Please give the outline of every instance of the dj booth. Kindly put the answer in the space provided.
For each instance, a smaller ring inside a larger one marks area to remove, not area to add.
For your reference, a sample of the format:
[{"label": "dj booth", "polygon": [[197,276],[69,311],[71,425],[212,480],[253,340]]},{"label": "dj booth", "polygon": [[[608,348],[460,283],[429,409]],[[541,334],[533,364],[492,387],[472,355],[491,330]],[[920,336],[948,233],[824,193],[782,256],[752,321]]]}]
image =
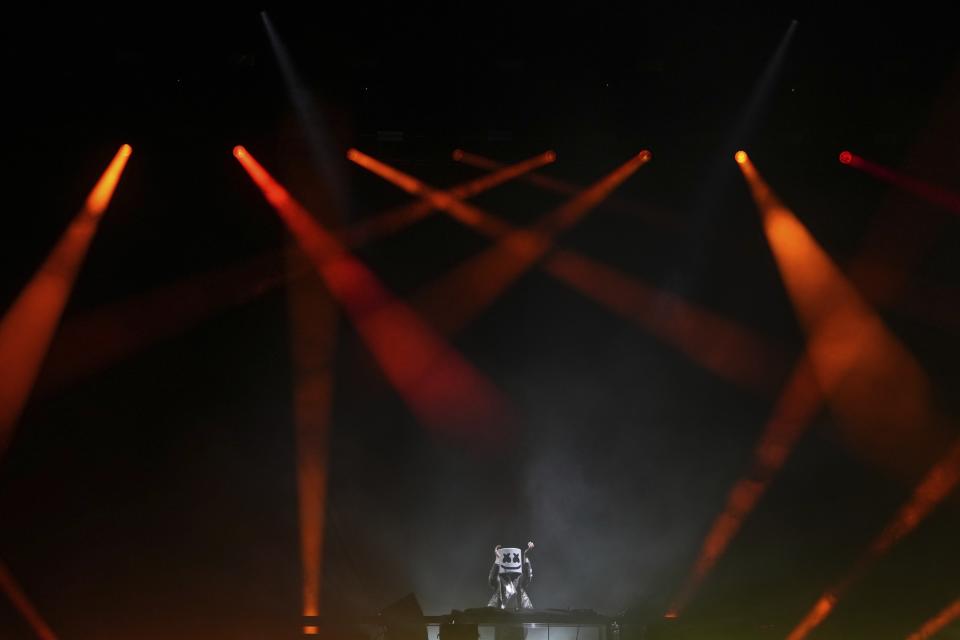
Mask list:
[{"label": "dj booth", "polygon": [[381,615],[346,621],[326,621],[325,627],[353,628],[352,637],[381,638],[385,640],[619,640],[619,628],[617,620],[589,610],[528,609],[517,611],[502,610],[498,608],[485,607],[476,609],[454,610],[450,614],[431,616],[399,616]]},{"label": "dj booth", "polygon": [[[428,640],[464,640],[468,637],[489,640],[512,638],[531,640],[614,640],[618,637],[616,620],[589,610],[570,611],[549,609],[545,610],[528,609],[517,612],[487,607],[453,612],[446,616],[428,616]],[[477,627],[477,635],[459,629]]]}]

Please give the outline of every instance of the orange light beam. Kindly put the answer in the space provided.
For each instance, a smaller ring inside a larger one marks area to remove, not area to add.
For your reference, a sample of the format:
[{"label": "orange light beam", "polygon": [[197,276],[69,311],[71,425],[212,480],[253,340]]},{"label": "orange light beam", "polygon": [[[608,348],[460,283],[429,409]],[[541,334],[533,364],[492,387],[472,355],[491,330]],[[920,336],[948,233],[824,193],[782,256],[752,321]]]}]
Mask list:
[{"label": "orange light beam", "polygon": [[[762,216],[765,231],[787,289],[808,336],[807,357],[823,394],[846,426],[862,427],[853,434],[857,444],[882,453],[906,454],[905,445],[917,443],[931,451],[936,437],[930,430],[939,423],[932,412],[927,376],[906,349],[894,338],[792,212],[784,206],[748,159],[739,164]],[[955,486],[960,476],[960,441],[956,442],[946,457],[931,470],[910,498],[845,578],[825,592],[787,639],[801,640],[828,617],[842,594],[881,556],[918,525]]]},{"label": "orange light beam", "polygon": [[5,564],[0,560],[0,588],[7,596],[11,602],[27,622],[38,638],[42,640],[56,640],[57,637],[30,601],[16,581]]},{"label": "orange light beam", "polygon": [[915,488],[911,498],[902,506],[893,519],[875,539],[870,546],[865,557],[871,562],[883,555],[908,534],[944,499],[955,489],[960,479],[960,439],[957,439],[943,458],[932,468]]},{"label": "orange light beam", "polygon": [[[807,334],[806,352],[789,378],[755,448],[750,470],[733,485],[723,509],[710,527],[692,569],[668,608],[667,615],[680,615],[779,472],[799,438],[827,399],[839,414],[859,445],[871,448],[871,455],[923,450],[928,453],[942,434],[931,431],[920,438],[916,430],[927,428],[935,420],[930,412],[928,380],[911,355],[901,346],[792,213],[782,205],[757,172],[745,151],[737,153],[735,159],[745,176],[762,215],[768,239]],[[822,600],[814,611],[829,613],[827,600]]]},{"label": "orange light beam", "polygon": [[[311,271],[310,276],[291,279],[286,290],[291,326],[291,353],[293,364],[293,394],[294,422],[296,431],[299,510],[301,530],[302,598],[304,616],[319,616],[322,595],[322,559],[327,496],[329,441],[333,386],[333,363],[337,334],[337,309],[320,276]],[[308,258],[291,246],[287,253],[288,271],[299,274]]]},{"label": "orange light beam", "polygon": [[841,596],[866,573],[869,568],[896,544],[916,528],[930,512],[952,492],[960,481],[960,439],[957,439],[944,457],[932,467],[916,487],[908,500],[897,512],[894,517],[871,543],[867,550],[836,584],[825,592],[811,610],[790,634],[787,640],[802,640],[830,614]]},{"label": "orange light beam", "polygon": [[[434,199],[427,197],[410,204],[357,223],[337,235],[346,246],[356,247],[374,238],[395,231],[423,218],[438,208],[435,203],[441,192],[434,190]],[[447,196],[460,200],[467,199],[557,160],[554,151],[548,151],[510,166],[499,166],[490,173],[454,187],[446,192]],[[421,183],[404,181],[408,192],[418,195],[421,188],[427,188]]]},{"label": "orange light beam", "polygon": [[[807,336],[807,356],[826,399],[857,443],[873,456],[889,453],[891,459],[929,460],[935,449],[931,444],[937,439],[940,447],[946,441],[932,431],[942,425],[932,414],[930,385],[926,375],[916,360],[893,335],[794,214],[784,206],[748,160],[740,166],[761,213],[764,229],[786,288]],[[922,451],[925,455],[907,456]]]},{"label": "orange light beam", "polygon": [[680,589],[671,601],[665,617],[677,618],[702,585],[711,570],[754,509],[784,464],[809,422],[822,406],[822,393],[809,363],[803,357],[795,367],[783,389],[755,447],[749,471],[734,484],[727,496],[724,507],[712,524],[703,542],[696,561]]},{"label": "orange light beam", "polygon": [[4,451],[12,436],[13,430],[31,391],[69,296],[101,217],[108,205],[132,151],[129,145],[123,144],[87,198],[83,207],[73,220],[43,264],[24,288],[0,322],[0,455]]},{"label": "orange light beam", "polygon": [[527,228],[518,228],[445,193],[433,189],[416,179],[351,148],[348,158],[412,194],[427,198],[459,221],[498,241],[495,245],[459,265],[417,294],[415,306],[446,335],[456,333],[481,311],[491,304],[505,289],[549,250],[556,235],[574,225],[651,157],[649,151],[644,150],[589,188]]},{"label": "orange light beam", "polygon": [[378,362],[387,378],[414,414],[428,427],[438,431],[460,434],[491,442],[505,422],[507,405],[499,392],[459,354],[440,337],[408,306],[388,292],[372,273],[354,257],[325,229],[242,147],[234,148],[235,156],[277,212],[320,275],[331,294],[346,311],[361,338]]},{"label": "orange light beam", "polygon": [[857,168],[872,176],[918,197],[934,205],[947,210],[955,214],[960,214],[960,196],[943,188],[904,174],[861,157],[848,151],[843,151],[840,156],[841,163]]},{"label": "orange light beam", "polygon": [[[681,230],[685,225],[667,212],[652,210],[649,206],[631,202],[615,196],[611,196],[602,203],[603,207],[611,211],[628,215],[640,214],[648,221],[668,229],[675,230]],[[530,184],[561,195],[573,196],[583,191],[585,187],[564,181],[540,173],[532,172],[521,176],[520,179]],[[489,158],[462,150],[458,149],[453,152],[453,160],[484,170],[493,171],[503,168],[502,164]]]},{"label": "orange light beam", "polygon": [[545,260],[543,266],[545,271],[581,294],[624,318],[677,349],[687,357],[715,375],[739,386],[756,390],[768,390],[783,368],[785,357],[777,346],[745,329],[729,319],[691,303],[672,293],[654,288],[611,267],[569,250],[555,249]]},{"label": "orange light beam", "polygon": [[960,596],[949,605],[932,618],[924,623],[919,629],[908,636],[906,640],[927,640],[933,637],[939,632],[944,629],[950,624],[960,618]]},{"label": "orange light beam", "polygon": [[838,598],[836,594],[828,592],[821,597],[801,623],[791,631],[786,640],[799,640],[805,637],[823,621],[832,611],[836,604]]}]

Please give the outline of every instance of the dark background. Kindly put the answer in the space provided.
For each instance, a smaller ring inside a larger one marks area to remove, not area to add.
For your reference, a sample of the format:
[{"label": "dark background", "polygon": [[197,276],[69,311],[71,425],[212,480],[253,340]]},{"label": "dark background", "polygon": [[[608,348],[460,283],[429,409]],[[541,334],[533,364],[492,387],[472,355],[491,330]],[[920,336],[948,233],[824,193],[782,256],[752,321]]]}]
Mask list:
[{"label": "dark background", "polygon": [[[800,23],[762,109],[736,142],[841,267],[889,221],[922,258],[909,266],[913,284],[958,291],[960,220],[835,161],[841,149],[959,191],[958,38],[949,19],[904,5],[895,13],[754,9],[744,5],[698,11],[632,2],[629,10],[593,3],[574,8],[452,4],[443,9],[357,3],[357,7],[266,8],[325,117],[336,159],[351,145],[441,188],[482,174],[449,158],[457,146],[510,163],[553,148],[560,159],[542,172],[586,186],[646,147],[654,157],[616,192],[636,204],[636,214],[600,207],[560,243],[739,322],[795,357],[804,341],[728,144],[751,91],[792,19]],[[342,321],[336,357],[325,568],[325,612],[374,612],[412,591],[429,614],[485,604],[492,547],[536,541],[534,604],[658,616],[686,573],[730,486],[743,472],[788,366],[766,393],[744,390],[709,373],[671,347],[534,268],[451,342],[513,401],[523,419],[510,444],[495,456],[434,438],[408,412],[351,329]],[[0,556],[61,638],[293,638],[302,621],[288,308],[284,287],[254,284],[241,304],[220,304],[214,291],[202,320],[162,335],[114,365],[56,383],[46,369],[0,468]],[[196,9],[15,16],[6,25],[7,180],[0,248],[0,299],[5,309],[35,270],[122,142],[135,149],[67,306],[63,324],[94,311],[280,249],[287,232],[229,151],[241,143],[306,203],[317,189],[299,125],[256,8],[204,13]],[[693,602],[681,629],[734,638],[782,638],[891,517],[922,475],[863,459],[823,411]],[[857,584],[819,631],[816,638],[902,638],[958,595],[960,506],[954,494]],[[406,297],[489,243],[440,214],[357,251],[392,291]],[[958,317],[894,305],[879,312],[931,377],[939,411],[959,415]],[[473,202],[516,223],[528,223],[564,200],[518,180],[483,194]],[[348,219],[359,220],[410,199],[401,190],[342,160]],[[1,600],[0,637],[32,637],[14,609]],[[402,141],[383,141],[382,131],[402,132]],[[885,257],[899,266],[896,244]]]}]

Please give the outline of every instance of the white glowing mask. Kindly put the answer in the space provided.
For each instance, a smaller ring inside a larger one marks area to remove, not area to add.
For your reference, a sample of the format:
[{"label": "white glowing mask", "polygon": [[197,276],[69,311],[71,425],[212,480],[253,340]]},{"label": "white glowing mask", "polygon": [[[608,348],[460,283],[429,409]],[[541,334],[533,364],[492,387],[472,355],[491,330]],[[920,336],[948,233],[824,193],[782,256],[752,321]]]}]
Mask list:
[{"label": "white glowing mask", "polygon": [[498,559],[499,569],[499,573],[520,573],[522,565],[521,560],[521,550],[518,548],[501,548]]}]

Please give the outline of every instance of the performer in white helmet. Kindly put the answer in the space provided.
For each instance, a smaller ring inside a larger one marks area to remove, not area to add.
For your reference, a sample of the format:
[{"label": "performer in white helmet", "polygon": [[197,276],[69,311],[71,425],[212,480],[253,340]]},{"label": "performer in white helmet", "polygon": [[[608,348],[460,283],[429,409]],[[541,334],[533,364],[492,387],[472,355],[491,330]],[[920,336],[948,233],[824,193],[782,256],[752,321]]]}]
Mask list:
[{"label": "performer in white helmet", "polygon": [[495,548],[495,559],[489,574],[489,583],[494,592],[487,606],[513,610],[526,609],[532,609],[533,605],[527,593],[526,589],[533,577],[532,567],[529,556],[530,551],[534,548],[534,544],[531,540],[524,551],[519,548],[502,548],[499,544]]}]

